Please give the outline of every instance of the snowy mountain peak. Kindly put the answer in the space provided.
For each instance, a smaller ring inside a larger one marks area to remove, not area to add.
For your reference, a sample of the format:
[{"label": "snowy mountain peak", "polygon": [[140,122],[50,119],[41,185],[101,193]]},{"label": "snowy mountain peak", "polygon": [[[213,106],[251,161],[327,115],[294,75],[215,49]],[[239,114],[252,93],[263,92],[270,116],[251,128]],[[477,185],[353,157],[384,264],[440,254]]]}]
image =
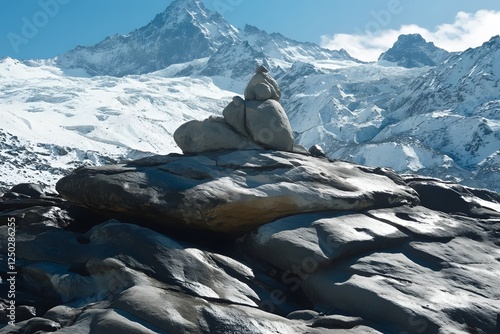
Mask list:
[{"label": "snowy mountain peak", "polygon": [[237,30],[228,24],[220,14],[211,12],[205,7],[202,1],[198,0],[174,0],[163,13],[157,15],[154,21],[156,21],[157,25],[175,29],[182,22],[187,21],[198,26],[202,26],[207,24],[211,24],[214,21],[220,24],[225,28],[229,28],[227,33],[237,34]]},{"label": "snowy mountain peak", "polygon": [[379,57],[379,64],[386,64],[387,62],[408,68],[428,66],[435,66],[445,60],[450,55],[446,50],[438,48],[432,42],[428,42],[419,34],[408,34],[406,35],[400,35],[393,47]]},{"label": "snowy mountain peak", "polygon": [[430,44],[435,45],[431,42],[427,42],[420,34],[416,33],[414,34],[404,34],[399,36],[398,39],[397,43],[406,45],[410,46],[413,44],[422,44],[420,45],[426,44]]},{"label": "snowy mountain peak", "polygon": [[181,22],[187,19],[191,20],[194,17],[198,14],[202,17],[207,17],[207,10],[203,4],[196,0],[174,0],[168,8],[162,13],[158,14],[155,20],[158,23],[163,24],[168,24]]},{"label": "snowy mountain peak", "polygon": [[126,35],[116,35],[108,38],[94,46],[79,47],[59,56],[57,60],[58,65],[66,69],[80,68],[85,70],[91,75],[108,75],[120,77],[131,74],[143,74],[163,69],[171,65],[211,56],[217,51],[219,47],[227,43],[233,43],[239,40],[238,30],[225,21],[220,14],[211,12],[198,0],[176,0],[162,13],[157,15],[149,24]]},{"label": "snowy mountain peak", "polygon": [[169,7],[172,8],[182,8],[186,9],[201,8],[205,8],[201,0],[174,0]]},{"label": "snowy mountain peak", "polygon": [[399,96],[393,102],[392,110],[398,110],[397,118],[401,119],[409,116],[442,110],[455,109],[464,115],[470,116],[472,115],[499,118],[497,109],[489,105],[487,114],[484,108],[490,101],[499,101],[498,88],[500,81],[500,36],[496,36],[478,48],[472,48],[457,54],[453,54],[444,62],[413,82],[406,93]]}]

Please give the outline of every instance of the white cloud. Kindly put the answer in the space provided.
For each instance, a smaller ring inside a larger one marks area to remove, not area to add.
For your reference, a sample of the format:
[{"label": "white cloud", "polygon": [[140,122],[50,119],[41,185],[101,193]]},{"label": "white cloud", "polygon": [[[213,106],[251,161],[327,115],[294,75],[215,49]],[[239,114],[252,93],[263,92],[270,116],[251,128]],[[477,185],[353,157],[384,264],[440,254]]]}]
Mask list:
[{"label": "white cloud", "polygon": [[460,12],[456,15],[455,20],[452,24],[443,24],[436,27],[434,31],[414,25],[407,25],[401,26],[398,30],[390,29],[381,29],[376,32],[367,31],[354,34],[336,34],[332,36],[321,36],[321,45],[326,48],[337,50],[342,48],[348,51],[354,57],[366,61],[373,61],[377,60],[380,54],[388,50],[396,41],[399,35],[404,34],[419,33],[428,41],[432,42],[439,47],[451,51],[462,51],[471,47],[477,47],[481,45],[492,37],[500,34],[500,11],[488,10],[479,10],[475,14]]}]

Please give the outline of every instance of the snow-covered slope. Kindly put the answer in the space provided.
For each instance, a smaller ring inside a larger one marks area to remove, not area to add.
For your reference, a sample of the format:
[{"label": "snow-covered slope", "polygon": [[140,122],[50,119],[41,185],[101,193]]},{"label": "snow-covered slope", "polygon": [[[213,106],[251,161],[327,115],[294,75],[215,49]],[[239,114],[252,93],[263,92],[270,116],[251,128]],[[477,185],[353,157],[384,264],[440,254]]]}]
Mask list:
[{"label": "snow-covered slope", "polygon": [[381,129],[384,125],[385,113],[390,101],[404,91],[407,82],[424,73],[422,69],[389,68],[373,64],[339,64],[338,68],[333,69],[321,67],[317,64],[297,63],[283,76],[278,79],[283,88],[283,103],[291,119],[294,130],[298,133],[301,143],[306,146],[319,142],[331,153],[348,143],[357,143],[370,141]]},{"label": "snow-covered slope", "polygon": [[499,160],[500,146],[500,36],[496,36],[479,48],[471,49],[454,56],[416,80],[405,92],[394,99],[389,107],[388,118],[392,124],[386,128],[374,138],[374,141],[384,141],[400,137],[409,138],[450,157],[460,166],[479,175],[482,186],[500,188],[500,165],[494,162]]},{"label": "snow-covered slope", "polygon": [[228,42],[234,42],[238,40],[238,31],[224,20],[220,14],[208,11],[201,0],[175,0],[167,9],[147,25],[126,35],[117,35],[109,37],[95,46],[81,46],[57,57],[57,63],[64,68],[82,68],[92,75],[103,75],[122,76],[130,74],[141,74],[160,70],[172,64],[182,63],[214,54],[220,46]]},{"label": "snow-covered slope", "polygon": [[0,187],[24,182],[35,181],[52,184],[65,173],[83,163],[101,164],[106,162],[138,157],[150,153],[163,154],[179,151],[173,140],[173,133],[178,126],[189,120],[203,118],[213,114],[220,115],[222,110],[232,98],[233,93],[223,91],[216,87],[209,78],[166,78],[154,75],[131,76],[120,78],[105,76],[88,78],[69,76],[56,67],[44,62],[27,64],[8,58],[0,61],[0,162]]},{"label": "snow-covered slope", "polygon": [[500,36],[496,36],[478,48],[469,49],[459,54],[454,55],[438,66],[432,69],[418,80],[414,81],[406,92],[395,99],[390,108],[392,112],[391,117],[400,120],[409,116],[440,110],[451,109],[468,116],[479,115],[498,117],[497,107],[490,102],[499,100],[500,96]]},{"label": "snow-covered slope", "polygon": [[251,25],[246,25],[244,29],[241,33],[241,38],[246,41],[254,49],[265,54],[270,60],[270,64],[273,68],[279,66],[283,68],[288,68],[293,64],[297,62],[314,62],[344,60],[348,60],[356,62],[361,62],[351,57],[345,50],[334,51],[322,48],[315,44],[311,43],[303,43],[288,38],[278,33],[272,33],[270,34]]},{"label": "snow-covered slope", "polygon": [[388,166],[400,172],[424,174],[462,182],[470,185],[500,190],[500,167],[498,163],[500,152],[500,96],[498,85],[500,78],[498,36],[481,47],[468,50],[435,67],[387,67],[376,64],[356,64],[331,70],[320,68],[318,64],[298,63],[278,80],[284,87],[284,104],[300,143],[306,147],[320,142],[329,156],[375,166]]}]

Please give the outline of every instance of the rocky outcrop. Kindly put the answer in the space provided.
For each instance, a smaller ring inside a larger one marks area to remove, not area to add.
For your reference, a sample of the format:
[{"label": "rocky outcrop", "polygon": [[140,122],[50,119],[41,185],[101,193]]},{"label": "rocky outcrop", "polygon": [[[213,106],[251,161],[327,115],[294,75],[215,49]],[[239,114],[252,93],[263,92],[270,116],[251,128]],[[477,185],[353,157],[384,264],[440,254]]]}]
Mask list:
[{"label": "rocky outcrop", "polygon": [[[172,155],[147,158],[126,164],[97,168],[81,168],[62,180],[57,187],[70,202],[35,185],[19,185],[0,197],[0,273],[8,278],[9,224],[14,220],[16,228],[16,322],[9,325],[9,300],[0,298],[0,321],[6,324],[0,333],[36,333],[40,332],[81,333],[473,333],[498,334],[500,301],[497,285],[500,270],[500,195],[486,190],[475,189],[416,176],[399,176],[390,171],[286,152],[262,151],[229,151],[193,156]],[[211,235],[196,226],[197,216],[224,221]],[[238,238],[227,237],[229,231],[248,232]],[[185,224],[189,233],[174,233],[179,224]],[[2,291],[8,291],[10,282],[2,280]],[[176,201],[184,205],[184,212],[171,204]],[[153,219],[152,211],[163,215],[163,220]],[[91,210],[74,205],[86,204]]]},{"label": "rocky outcrop", "polygon": [[390,171],[374,170],[339,161],[330,161],[287,152],[249,150],[245,151],[228,151],[192,156],[171,155],[148,158],[122,165],[80,168],[57,183],[57,190],[68,200],[111,217],[118,215],[136,219],[166,228],[209,230],[229,234],[241,234],[278,218],[302,213],[330,210],[345,211],[397,206],[407,204],[417,204],[419,200],[415,191],[405,185],[399,177]]}]

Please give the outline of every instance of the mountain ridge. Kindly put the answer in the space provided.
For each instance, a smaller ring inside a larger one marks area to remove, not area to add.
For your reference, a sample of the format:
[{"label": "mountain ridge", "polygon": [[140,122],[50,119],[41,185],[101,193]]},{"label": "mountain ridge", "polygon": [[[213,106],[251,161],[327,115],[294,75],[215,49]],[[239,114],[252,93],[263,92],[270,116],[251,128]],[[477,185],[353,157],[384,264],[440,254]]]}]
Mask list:
[{"label": "mountain ridge", "polygon": [[498,62],[498,36],[483,45],[451,56],[442,63],[435,66],[407,68],[370,64],[335,70],[329,74],[311,66],[297,67],[297,71],[291,70],[280,79],[285,85],[284,95],[292,95],[300,90],[303,94],[283,103],[289,112],[293,129],[298,132],[299,140],[305,147],[315,143],[321,144],[329,156],[375,166],[386,166],[404,173],[420,173],[461,182],[478,187],[491,187],[498,191],[499,174],[490,172],[500,170],[497,164],[500,144],[497,85],[500,77],[500,66]]},{"label": "mountain ridge", "polygon": [[[157,14],[153,20],[146,25],[127,34],[111,36],[92,46],[80,46],[56,57],[56,63],[61,67],[70,69],[81,68],[86,70],[91,76],[102,75],[120,76],[139,74],[144,74],[161,70],[171,65],[193,61],[197,59],[214,56],[220,48],[233,44],[237,45],[246,41],[257,52],[264,52],[268,57],[268,64],[272,67],[290,67],[295,61],[341,60],[360,61],[352,57],[344,50],[334,51],[322,48],[314,43],[304,43],[289,39],[278,33],[268,33],[255,27],[247,25],[240,31],[228,23],[219,13],[209,11],[204,5],[202,1],[194,0],[176,0],[170,4],[164,12]],[[185,70],[182,75],[188,75]]]},{"label": "mountain ridge", "polygon": [[83,68],[91,75],[101,75],[122,76],[134,74],[144,74],[163,69],[173,64],[185,62],[212,55],[222,44],[237,41],[237,30],[226,22],[220,14],[208,11],[201,1],[193,0],[175,0],[164,12],[159,14],[148,24],[125,35],[114,35],[93,46],[80,46],[55,58],[57,64],[64,68]]}]

